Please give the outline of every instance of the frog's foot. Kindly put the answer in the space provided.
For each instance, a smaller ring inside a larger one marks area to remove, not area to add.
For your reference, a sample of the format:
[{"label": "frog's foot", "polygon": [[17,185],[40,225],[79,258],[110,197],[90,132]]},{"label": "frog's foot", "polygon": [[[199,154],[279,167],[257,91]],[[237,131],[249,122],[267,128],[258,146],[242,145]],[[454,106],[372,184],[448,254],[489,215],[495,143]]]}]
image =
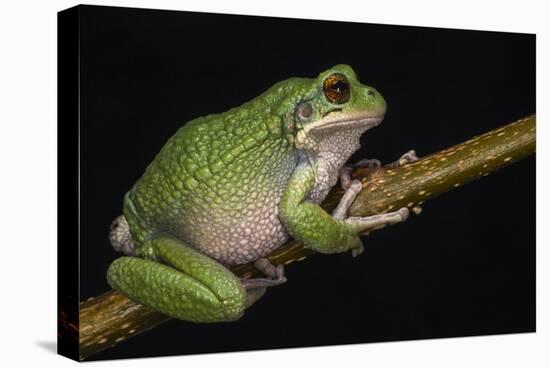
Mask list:
[{"label": "frog's foot", "polygon": [[[393,224],[405,221],[409,215],[409,210],[405,207],[393,212],[364,217],[347,217],[347,211],[363,187],[359,180],[352,180],[348,188],[345,192],[336,209],[332,212],[332,216],[334,219],[341,220],[349,224],[361,235],[368,235],[371,231],[379,229],[391,224]],[[363,252],[363,246],[361,245],[357,248],[352,249],[352,255],[355,257]]]},{"label": "frog's foot", "polygon": [[350,185],[352,180],[351,178],[351,174],[354,169],[362,168],[366,168],[373,169],[380,168],[382,165],[380,161],[376,159],[362,159],[357,162],[350,165],[346,165],[340,170],[340,174],[339,176],[342,189],[347,190]]},{"label": "frog's foot", "polygon": [[409,216],[409,208],[403,207],[396,211],[365,217],[349,217],[345,219],[345,222],[351,224],[356,227],[360,235],[368,235],[371,231],[380,229],[388,225],[404,222]]},{"label": "frog's foot", "polygon": [[[371,231],[380,229],[388,225],[404,222],[409,217],[409,211],[405,206],[396,211],[367,217],[348,217],[345,222],[354,226],[360,235],[368,235]],[[363,253],[363,246],[359,246],[358,248],[352,249],[352,256],[355,257]]]},{"label": "frog's foot", "polygon": [[387,165],[390,167],[400,167],[409,163],[415,162],[419,159],[417,155],[416,154],[415,150],[410,150],[404,154],[396,161]]},{"label": "frog's foot", "polygon": [[254,262],[254,267],[267,277],[265,278],[257,278],[247,279],[241,278],[240,281],[247,293],[246,308],[251,306],[264,295],[268,287],[279,285],[287,281],[284,275],[284,266],[281,264],[275,266],[266,258],[262,258]]},{"label": "frog's foot", "polygon": [[111,244],[115,251],[120,252],[124,254],[129,256],[133,254],[134,250],[134,246],[131,235],[129,230],[129,226],[124,215],[120,215],[113,221],[110,227],[109,237]]},{"label": "frog's foot", "polygon": [[285,283],[287,280],[284,274],[284,267],[281,263],[277,266],[274,266],[269,260],[265,258],[261,258],[254,263],[255,268],[267,277],[263,278],[255,278],[241,279],[241,282],[247,292],[254,289],[261,288],[276,286]]}]

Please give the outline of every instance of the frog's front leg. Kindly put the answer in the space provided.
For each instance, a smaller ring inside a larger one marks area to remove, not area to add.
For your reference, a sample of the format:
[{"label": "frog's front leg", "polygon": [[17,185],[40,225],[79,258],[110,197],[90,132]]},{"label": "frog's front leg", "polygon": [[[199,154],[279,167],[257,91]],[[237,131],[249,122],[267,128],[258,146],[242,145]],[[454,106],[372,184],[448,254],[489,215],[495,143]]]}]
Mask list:
[{"label": "frog's front leg", "polygon": [[[362,189],[362,183],[358,180],[352,180],[347,190],[346,190],[339,203],[332,213],[332,217],[338,220],[343,220],[351,224],[364,228],[360,235],[366,235],[370,233],[370,231],[385,227],[386,225],[398,223],[404,221],[408,218],[409,212],[407,208],[405,207],[393,212],[365,217],[347,217],[347,211],[359,193]],[[363,252],[363,245],[358,248],[352,249],[352,255],[355,257]]]},{"label": "frog's front leg", "polygon": [[239,278],[221,264],[197,251],[173,237],[163,236],[153,240],[152,245],[156,255],[164,264],[135,257],[121,257],[112,263],[107,274],[107,280],[111,287],[120,291],[133,300],[146,305],[175,318],[196,322],[213,322],[234,321],[241,317],[246,307],[253,303],[265,293],[265,288],[248,291]]},{"label": "frog's front leg", "polygon": [[346,190],[348,189],[352,180],[351,176],[353,169],[364,168],[374,169],[379,168],[382,166],[381,162],[377,159],[362,159],[357,162],[349,165],[345,165],[345,166],[341,168],[339,175],[340,184],[343,189]]},{"label": "frog's front leg", "polygon": [[[362,159],[350,165],[345,165],[340,171],[339,179],[341,187],[345,190],[348,188],[352,180],[351,174],[354,169],[362,168],[366,168],[373,169],[380,168],[382,165],[380,161],[376,159]],[[416,154],[415,150],[410,150],[402,155],[398,160],[387,165],[389,167],[399,167],[404,165],[415,161],[419,159]]]},{"label": "frog's front leg", "polygon": [[361,183],[356,180],[351,181],[339,204],[331,216],[317,205],[307,200],[307,195],[315,183],[315,174],[313,168],[305,162],[300,162],[292,176],[284,193],[279,207],[281,219],[291,236],[300,241],[307,247],[323,253],[336,253],[353,250],[352,254],[356,255],[361,253],[363,248],[359,235],[385,226],[406,220],[409,213],[406,207],[393,212],[366,217],[352,217],[346,218],[348,208],[361,190]]}]

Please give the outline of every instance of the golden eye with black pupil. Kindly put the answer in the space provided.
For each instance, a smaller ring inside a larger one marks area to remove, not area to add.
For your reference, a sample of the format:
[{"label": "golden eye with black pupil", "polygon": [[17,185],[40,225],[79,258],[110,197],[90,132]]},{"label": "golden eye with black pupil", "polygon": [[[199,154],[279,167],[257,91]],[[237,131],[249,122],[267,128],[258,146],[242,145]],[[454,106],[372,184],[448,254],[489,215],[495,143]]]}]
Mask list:
[{"label": "golden eye with black pupil", "polygon": [[350,88],[349,83],[345,75],[339,73],[335,73],[328,76],[324,81],[323,86],[323,90],[326,97],[331,103],[340,104],[344,103],[348,101],[350,97]]}]

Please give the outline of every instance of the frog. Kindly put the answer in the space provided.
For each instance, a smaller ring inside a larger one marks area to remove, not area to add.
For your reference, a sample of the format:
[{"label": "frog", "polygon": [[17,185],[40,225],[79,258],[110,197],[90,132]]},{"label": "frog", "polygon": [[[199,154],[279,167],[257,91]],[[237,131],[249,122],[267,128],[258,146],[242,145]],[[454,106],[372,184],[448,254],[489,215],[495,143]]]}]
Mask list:
[{"label": "frog", "polygon": [[[283,265],[273,265],[266,256],[292,238],[318,253],[329,254],[349,252],[355,257],[363,252],[362,236],[385,226],[405,221],[410,213],[406,207],[390,212],[364,217],[347,216],[348,209],[362,189],[362,182],[352,178],[348,158],[361,147],[360,139],[363,134],[383,121],[387,108],[385,99],[375,88],[361,83],[352,67],[340,64],[320,73],[315,78],[295,77],[280,81],[252,100],[225,112],[201,116],[186,123],[169,139],[130,190],[124,196],[122,214],[111,224],[109,236],[113,248],[124,254],[111,263],[107,272],[107,284],[133,300],[177,319],[199,323],[227,322],[239,320],[246,310],[266,293],[266,289],[286,282]],[[344,190],[341,200],[330,214],[319,206],[339,179]],[[230,266],[252,262],[263,276],[245,279],[231,273]],[[359,161],[356,166],[380,165],[378,160]],[[412,151],[404,154],[400,161],[415,160]]]}]

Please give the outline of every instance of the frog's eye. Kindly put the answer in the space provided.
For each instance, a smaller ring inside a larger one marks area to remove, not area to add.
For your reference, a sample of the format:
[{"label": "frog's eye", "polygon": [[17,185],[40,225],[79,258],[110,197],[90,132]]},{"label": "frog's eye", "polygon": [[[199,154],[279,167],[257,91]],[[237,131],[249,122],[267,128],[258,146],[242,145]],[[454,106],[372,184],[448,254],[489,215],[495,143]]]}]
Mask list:
[{"label": "frog's eye", "polygon": [[328,76],[324,81],[323,86],[323,90],[326,97],[331,103],[340,104],[344,103],[348,101],[350,97],[350,88],[349,83],[345,75],[339,73],[335,73]]}]

